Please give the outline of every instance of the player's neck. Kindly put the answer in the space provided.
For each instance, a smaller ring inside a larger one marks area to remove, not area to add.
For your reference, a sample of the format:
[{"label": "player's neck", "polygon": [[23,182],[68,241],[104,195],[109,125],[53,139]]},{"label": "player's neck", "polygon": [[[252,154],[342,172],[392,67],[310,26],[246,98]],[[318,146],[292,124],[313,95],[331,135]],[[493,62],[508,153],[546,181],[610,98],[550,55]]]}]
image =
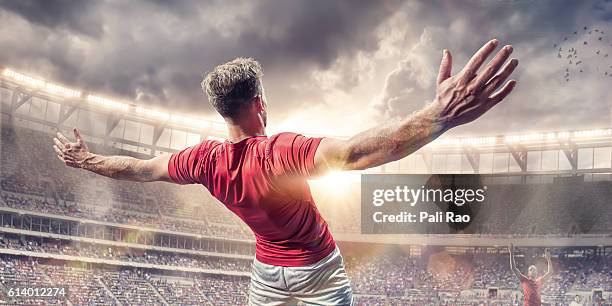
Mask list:
[{"label": "player's neck", "polygon": [[265,127],[261,123],[250,121],[241,122],[241,124],[237,124],[228,120],[226,120],[228,131],[228,136],[227,140],[233,143],[236,143],[247,138],[255,136],[266,136]]}]

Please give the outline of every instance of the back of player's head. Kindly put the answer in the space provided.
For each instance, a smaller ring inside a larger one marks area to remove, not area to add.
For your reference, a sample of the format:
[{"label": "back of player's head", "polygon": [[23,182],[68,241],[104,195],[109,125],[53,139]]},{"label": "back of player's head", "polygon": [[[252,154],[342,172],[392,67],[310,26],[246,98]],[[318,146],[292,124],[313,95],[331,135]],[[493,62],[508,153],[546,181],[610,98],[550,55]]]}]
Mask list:
[{"label": "back of player's head", "polygon": [[528,276],[532,277],[536,277],[538,273],[537,268],[535,265],[531,265],[530,267],[529,265],[528,272]]},{"label": "back of player's head", "polygon": [[208,96],[209,101],[212,105],[223,117],[230,118],[234,118],[251,102],[254,97],[263,95],[263,89],[261,79],[263,72],[259,63],[252,58],[237,58],[231,61],[215,67],[213,71],[208,73],[202,82],[201,86]]}]

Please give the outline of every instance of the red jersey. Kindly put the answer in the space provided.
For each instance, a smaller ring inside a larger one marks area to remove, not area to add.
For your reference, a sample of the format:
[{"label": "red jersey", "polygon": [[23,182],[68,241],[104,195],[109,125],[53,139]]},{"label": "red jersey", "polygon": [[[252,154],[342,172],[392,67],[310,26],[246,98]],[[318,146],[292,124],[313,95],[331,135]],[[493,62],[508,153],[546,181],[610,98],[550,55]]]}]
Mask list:
[{"label": "red jersey", "polygon": [[540,290],[541,292],[542,279],[538,278],[535,280],[522,276],[521,277],[520,282],[523,290],[524,298],[524,306],[541,306],[541,297]]},{"label": "red jersey", "polygon": [[315,152],[322,138],[311,138],[292,133],[280,133],[269,138],[265,136],[253,136],[236,143],[207,140],[171,155],[168,167],[169,176],[175,182],[181,184],[201,184],[207,188],[211,194],[246,223],[254,233],[256,238],[256,258],[262,263],[279,266],[304,266],[316,263],[335,250],[335,243],[326,223],[321,216],[315,205],[306,179],[313,175]]}]

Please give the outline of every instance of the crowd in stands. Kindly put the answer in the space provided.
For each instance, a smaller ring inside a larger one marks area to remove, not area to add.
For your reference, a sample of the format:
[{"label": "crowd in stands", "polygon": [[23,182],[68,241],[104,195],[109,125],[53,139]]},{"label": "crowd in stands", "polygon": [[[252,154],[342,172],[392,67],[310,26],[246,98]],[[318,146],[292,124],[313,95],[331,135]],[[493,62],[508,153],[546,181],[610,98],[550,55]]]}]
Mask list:
[{"label": "crowd in stands", "polygon": [[[432,299],[442,304],[444,300],[454,302],[476,300],[489,300],[491,306],[496,301],[489,298],[486,291],[491,288],[505,292],[494,298],[506,301],[501,304],[507,305],[508,301],[520,301],[520,292],[519,281],[509,268],[509,259],[507,253],[495,254],[480,253],[476,254],[453,255],[445,251],[441,251],[422,256],[409,256],[400,252],[379,252],[369,255],[352,256],[345,253],[345,261],[354,292],[367,300],[384,300],[388,303],[405,297],[418,298],[424,301]],[[555,305],[563,305],[572,292],[588,292],[598,288],[607,292],[612,292],[612,254],[603,257],[577,258],[566,256],[559,256],[553,259],[554,274],[542,287],[542,295]],[[542,276],[546,271],[545,261],[540,257],[527,256],[516,260],[520,270],[525,274],[528,266],[535,263]],[[432,296],[431,292],[444,293],[445,298],[438,294]]]},{"label": "crowd in stands", "polygon": [[251,268],[251,260],[247,259],[237,259],[187,254],[183,254],[177,251],[173,252],[161,252],[157,251],[127,248],[121,248],[96,244],[82,243],[75,243],[65,240],[51,240],[44,242],[36,239],[26,238],[19,239],[4,237],[0,237],[0,248],[46,253],[75,256],[99,259],[105,259],[177,267],[185,267],[205,269],[211,269],[248,272]]},{"label": "crowd in stands", "polygon": [[31,265],[48,276],[50,284],[56,285],[67,286],[67,296],[70,302],[75,305],[111,305],[113,302],[112,296],[105,290],[104,286],[96,276],[95,271],[76,267],[48,265],[37,265],[35,260]]},{"label": "crowd in stands", "polygon": [[73,305],[240,305],[245,304],[249,278],[217,275],[199,275],[191,277],[179,277],[152,275],[147,271],[139,269],[127,269],[113,270],[102,268],[92,268],[74,267],[68,264],[42,264],[36,259],[11,256],[4,255],[0,257],[0,285],[5,288],[30,287],[54,287],[63,286],[68,288],[66,295],[55,298],[28,298],[11,296],[4,290],[0,290],[0,304],[6,304],[65,305],[67,300]]},{"label": "crowd in stands", "polygon": [[204,292],[211,292],[211,290],[207,290],[201,291],[196,280],[181,279],[173,278],[152,277],[148,279],[160,295],[164,297],[168,304],[173,305],[189,305],[193,304],[198,305],[205,305],[209,304],[208,299]]},{"label": "crowd in stands", "polygon": [[[253,240],[251,230],[200,186],[177,186],[166,183],[145,184],[115,181],[83,171],[67,168],[56,159],[51,147],[51,135],[40,132],[2,124],[0,134],[0,207],[11,208],[90,220],[152,228],[207,236]],[[198,273],[186,275],[166,275],[158,270],[127,268],[132,263],[143,263],[167,267],[180,267],[239,272],[250,272],[251,260],[197,254],[175,249],[168,251],[80,242],[64,239],[45,239],[4,233],[0,238],[0,250],[70,255],[85,258],[118,260],[126,265],[112,269],[80,260],[43,262],[41,258],[0,254],[0,304],[14,302],[4,289],[14,286],[48,286],[63,284],[71,288],[69,300],[74,305],[203,305],[238,305],[245,304],[249,281],[248,277]],[[410,255],[392,249],[370,254],[345,252],[344,257],[358,305],[515,305],[521,301],[519,282],[509,269],[507,253],[480,253],[458,254],[441,251]],[[612,196],[609,185],[588,183],[573,192],[570,186],[538,186],[520,185],[509,188],[512,193],[498,199],[501,206],[484,206],[478,214],[500,222],[482,225],[491,234],[512,232],[519,235],[538,235],[543,233],[564,236],[583,233],[610,233],[610,210],[570,206],[582,197],[596,194],[589,205],[607,205]],[[595,289],[612,292],[612,258],[609,254],[594,256],[558,256],[554,258],[554,275],[542,288],[542,295],[554,305],[565,305],[575,292],[586,294]],[[359,201],[348,197],[349,203],[319,203],[321,210],[335,232],[359,232]],[[523,272],[530,263],[536,261],[540,272],[545,271],[545,265],[534,257],[516,260]],[[33,298],[18,301],[29,304],[61,303],[59,299],[42,300]],[[125,152],[91,144],[95,151],[109,154],[125,154]],[[490,297],[486,291],[491,288],[503,290],[498,296]],[[9,220],[2,219],[2,227],[10,227]],[[528,205],[536,200],[539,205]],[[538,222],[544,219],[556,222]]]},{"label": "crowd in stands", "polygon": [[[58,203],[48,198],[34,195],[12,192],[6,191],[0,191],[0,206],[48,213],[63,216],[69,216],[73,217],[119,224],[125,224],[150,228],[154,228],[171,231],[205,235],[210,236],[220,235],[227,238],[246,239],[250,239],[248,230],[237,225],[232,225],[217,223],[211,223],[207,224],[203,222],[190,219],[180,219],[175,216],[168,216],[160,214],[152,214],[124,208],[109,208],[100,213],[98,208],[88,205],[81,205],[69,202],[62,202]],[[9,182],[3,180],[4,186],[9,185]]]},{"label": "crowd in stands", "polygon": [[148,282],[149,274],[140,270],[133,271],[127,270],[123,270],[118,272],[107,272],[102,279],[105,285],[122,305],[127,305],[131,304],[140,305],[153,305],[160,304],[160,299],[155,293],[156,291],[154,287]]},{"label": "crowd in stands", "polygon": [[[57,286],[61,284],[70,288],[68,298],[73,305],[145,305],[242,305],[246,303],[249,283],[249,277],[195,273],[191,274],[165,274],[156,270],[126,267],[108,267],[77,262],[57,261],[41,258],[10,255],[0,255],[0,282],[3,288],[22,286]],[[522,298],[518,280],[507,279],[511,273],[508,268],[502,269],[506,256],[494,255],[447,255],[433,254],[423,257],[397,256],[400,254],[386,253],[375,257],[347,256],[345,261],[351,280],[357,305],[520,305]],[[544,301],[552,305],[567,305],[577,293],[592,302],[588,305],[609,305],[612,301],[612,273],[609,256],[597,259],[555,258],[555,277],[544,284],[542,294]],[[603,299],[591,295],[594,288],[608,293]],[[12,300],[3,290],[0,296],[0,303],[7,303]],[[50,300],[27,299],[31,303],[51,303]],[[449,260],[453,260],[458,263],[448,268]],[[526,263],[519,263],[520,269],[526,269]],[[495,294],[491,297],[490,289],[495,289]]]},{"label": "crowd in stands", "polygon": [[[66,167],[55,158],[50,143],[52,135],[3,123],[1,127],[0,161],[3,165],[0,174],[0,206],[31,210],[115,223],[128,224],[203,235],[252,240],[253,236],[249,228],[214,198],[201,185],[178,186],[166,183],[140,183],[111,180],[91,173]],[[606,206],[612,194],[609,182],[593,182],[577,186],[573,184],[538,184],[489,186],[490,202],[496,205],[484,205],[472,216],[479,228],[470,231],[480,234],[526,236],[533,235],[568,236],[584,233],[609,233],[611,229],[608,220],[612,213]],[[350,192],[341,199],[321,196],[318,207],[328,221],[333,231],[355,233],[360,230],[359,199],[351,195],[359,192]],[[92,144],[92,149],[105,154],[132,154],[109,147]],[[313,184],[314,195],[325,194],[326,184]],[[346,189],[355,190],[360,185],[356,181],[353,186],[349,183]],[[577,207],[572,204],[579,201],[590,207]],[[27,174],[21,169],[28,169]]]},{"label": "crowd in stands", "polygon": [[[37,264],[32,260],[21,258],[12,258],[2,257],[0,260],[0,280],[4,290],[0,291],[0,303],[6,304],[12,301],[10,292],[14,292],[20,288],[35,287],[45,287],[58,286],[57,284],[53,284],[49,277],[39,269]],[[19,299],[20,304],[27,304],[34,305],[46,303],[53,304],[59,304],[62,296],[58,296],[55,298],[46,298],[30,296]]]},{"label": "crowd in stands", "polygon": [[[507,252],[493,254],[483,253],[452,254],[442,249],[415,257],[391,248],[380,252],[365,254],[349,252],[345,254],[345,262],[354,292],[364,304],[392,304],[431,302],[441,305],[449,301],[456,303],[487,300],[493,304],[499,300],[506,301],[520,300],[519,281],[509,269]],[[251,259],[218,258],[211,256],[184,254],[179,252],[146,250],[52,239],[45,239],[14,235],[10,237],[5,234],[0,239],[0,249],[19,250],[42,253],[59,254],[98,259],[110,259],[130,263],[143,263],[169,267],[181,267],[240,272],[250,272]],[[186,298],[194,292],[203,292],[205,297],[213,300],[222,299],[238,303],[246,290],[218,279],[207,285],[207,279],[196,281],[192,278],[175,282],[170,278],[155,276],[151,281],[148,275],[136,275],[127,270],[109,273],[104,281],[115,297],[147,303],[158,294],[151,294],[150,290],[156,290],[163,296],[175,297],[180,305],[181,297]],[[600,257],[575,257],[564,255],[560,250],[553,260],[554,274],[542,287],[542,295],[549,300],[562,304],[574,292],[589,292],[595,288],[612,293],[612,255]],[[91,273],[77,268],[64,283],[80,289],[85,297],[78,298],[102,301],[105,297]],[[525,273],[528,265],[535,264],[542,275],[547,269],[540,255],[532,256],[528,254],[540,254],[542,250],[527,250],[524,257],[517,258],[518,268]],[[34,266],[25,266],[20,270],[26,278],[45,279]],[[226,291],[216,290],[212,293],[225,296],[206,295],[207,288],[212,286],[227,287]],[[491,300],[485,291],[491,288],[505,292]],[[54,279],[55,269],[45,269],[47,277]],[[140,284],[133,279],[145,279],[150,285]],[[18,259],[14,264],[23,265]],[[227,292],[231,289],[237,292]]]},{"label": "crowd in stands", "polygon": [[[115,223],[136,225],[211,236],[222,236],[228,238],[253,239],[251,232],[242,222],[214,198],[201,186],[178,186],[166,183],[152,183],[146,184],[112,180],[84,171],[68,168],[56,159],[53,153],[50,141],[52,135],[27,129],[1,124],[0,139],[0,160],[2,167],[0,174],[1,206],[44,212]],[[110,154],[128,154],[123,151],[92,145],[98,152]],[[27,174],[22,169],[28,169]]]},{"label": "crowd in stands", "polygon": [[[362,254],[346,251],[345,262],[355,294],[366,302],[379,300],[389,305],[409,298],[413,301],[436,301],[453,300],[458,301],[486,299],[485,293],[475,291],[493,288],[509,291],[518,291],[519,282],[509,268],[507,253],[501,252],[497,254],[477,253],[457,255],[442,250],[419,256],[412,256],[392,248],[369,254]],[[108,259],[130,263],[143,263],[171,267],[200,268],[214,270],[245,272],[250,270],[250,259],[236,259],[188,254],[176,251],[156,251],[55,239],[47,239],[7,234],[0,236],[0,249],[17,250],[51,254],[69,255],[87,258]],[[563,301],[568,294],[578,291],[587,292],[596,288],[612,293],[612,276],[611,255],[600,257],[580,257],[562,256],[560,252],[553,260],[555,271],[551,279],[543,285],[542,294],[548,298]],[[72,287],[76,286],[83,295],[78,298],[101,301],[105,298],[92,274],[82,269],[75,269],[64,282]],[[207,291],[193,284],[177,283],[157,277],[152,283],[155,289],[162,285],[161,293]],[[541,274],[547,270],[541,256],[529,257],[539,252],[527,251],[525,256],[517,259],[518,267],[525,273],[527,265],[536,264]],[[122,291],[111,286],[116,284],[135,277],[148,279],[144,276],[134,276],[128,271],[109,273],[107,286],[119,299]],[[152,295],[138,292],[147,292],[151,287],[134,285],[126,299],[134,299],[146,302]],[[17,259],[13,264],[22,266],[21,272],[24,278],[44,279],[34,265],[25,265]],[[45,270],[48,277],[54,280],[57,268]],[[14,274],[9,266],[4,269],[3,280]],[[520,299],[514,296],[504,296],[505,300]],[[227,294],[226,299],[242,295],[237,294]],[[223,281],[216,281],[217,286],[224,287]],[[180,294],[172,294],[178,298]]]}]

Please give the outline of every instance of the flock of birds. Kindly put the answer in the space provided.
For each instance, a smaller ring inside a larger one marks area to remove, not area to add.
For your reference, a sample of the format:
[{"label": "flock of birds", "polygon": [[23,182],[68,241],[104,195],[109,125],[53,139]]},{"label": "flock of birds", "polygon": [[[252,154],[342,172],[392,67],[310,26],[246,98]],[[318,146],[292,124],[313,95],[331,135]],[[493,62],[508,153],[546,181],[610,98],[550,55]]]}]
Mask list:
[{"label": "flock of birds", "polygon": [[572,74],[576,74],[585,73],[589,70],[593,70],[592,65],[586,65],[587,63],[596,62],[594,66],[596,73],[606,77],[612,77],[612,62],[606,60],[612,58],[612,44],[603,30],[595,28],[590,30],[588,26],[584,26],[583,31],[576,31],[564,37],[562,42],[554,44],[558,59],[564,61],[565,66],[564,75],[565,82],[569,82]]}]

